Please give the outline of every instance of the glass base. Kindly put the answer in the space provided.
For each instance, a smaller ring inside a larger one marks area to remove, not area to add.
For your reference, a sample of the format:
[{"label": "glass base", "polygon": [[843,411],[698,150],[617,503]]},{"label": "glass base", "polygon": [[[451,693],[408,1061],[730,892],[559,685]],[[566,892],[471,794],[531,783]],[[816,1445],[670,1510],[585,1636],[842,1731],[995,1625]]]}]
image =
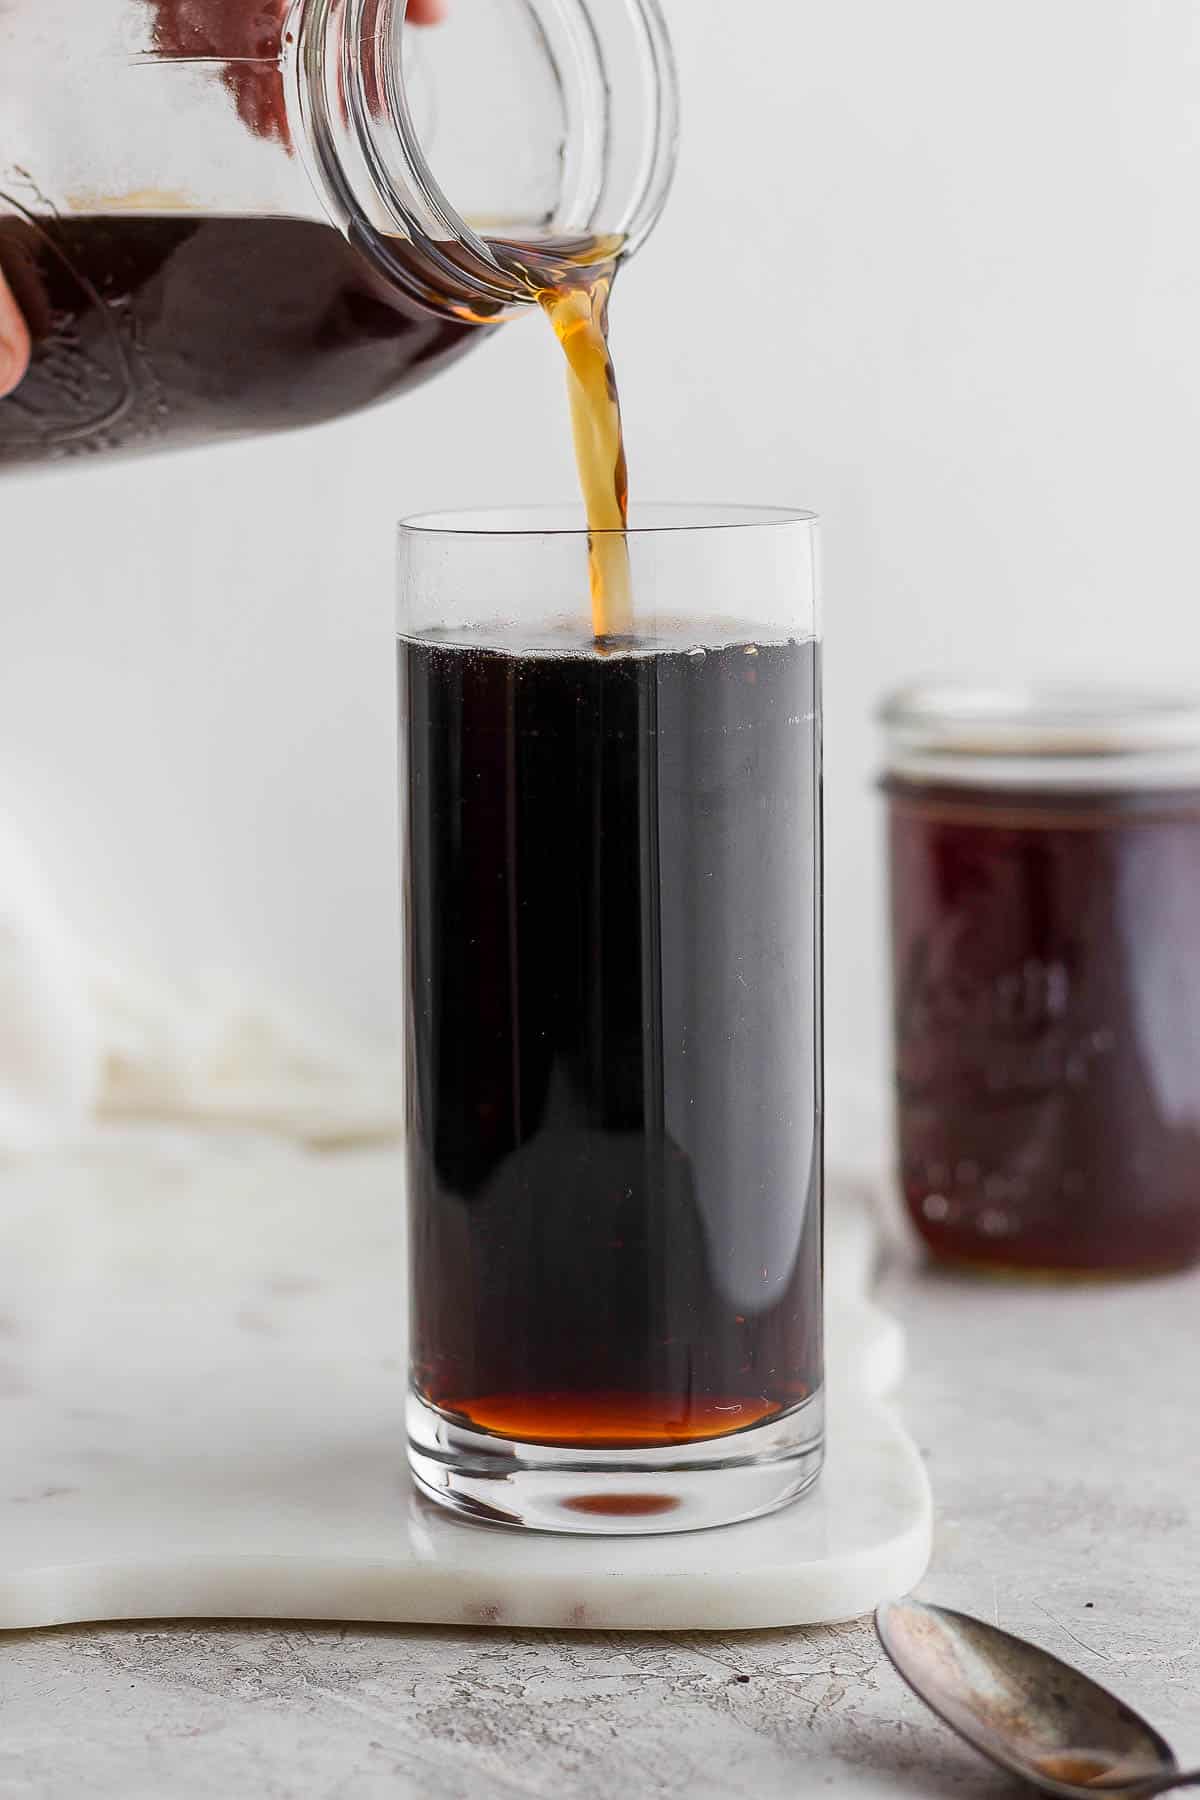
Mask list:
[{"label": "glass base", "polygon": [[718,1440],[643,1449],[587,1450],[523,1443],[481,1432],[410,1393],[408,1404],[409,1464],[419,1491],[445,1508],[485,1523],[558,1533],[605,1535],[650,1535],[714,1528],[772,1513],[802,1495],[817,1480],[824,1458],[824,1400],[819,1393],[785,1416]]},{"label": "glass base", "polygon": [[920,1232],[926,1252],[935,1271],[1003,1285],[1032,1284],[1046,1286],[1099,1286],[1154,1280],[1187,1272],[1200,1264],[1200,1253],[1190,1249],[1177,1255],[1122,1264],[1058,1265],[1032,1257],[1025,1259],[946,1248],[942,1239],[935,1243]]}]

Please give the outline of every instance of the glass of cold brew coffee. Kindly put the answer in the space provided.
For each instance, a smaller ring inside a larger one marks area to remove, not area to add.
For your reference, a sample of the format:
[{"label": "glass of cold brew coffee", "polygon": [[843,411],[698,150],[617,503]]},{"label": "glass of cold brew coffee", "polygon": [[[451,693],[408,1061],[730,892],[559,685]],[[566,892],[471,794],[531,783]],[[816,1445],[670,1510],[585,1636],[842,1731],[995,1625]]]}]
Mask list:
[{"label": "glass of cold brew coffee", "polygon": [[[820,668],[813,517],[787,511],[698,508],[644,509],[605,546],[568,510],[421,517],[402,527],[399,651],[411,1291],[410,1465],[421,1491],[480,1521],[562,1532],[631,1534],[710,1527],[771,1512],[816,1479],[823,1455]],[[623,593],[620,631],[606,634],[588,572]]]}]

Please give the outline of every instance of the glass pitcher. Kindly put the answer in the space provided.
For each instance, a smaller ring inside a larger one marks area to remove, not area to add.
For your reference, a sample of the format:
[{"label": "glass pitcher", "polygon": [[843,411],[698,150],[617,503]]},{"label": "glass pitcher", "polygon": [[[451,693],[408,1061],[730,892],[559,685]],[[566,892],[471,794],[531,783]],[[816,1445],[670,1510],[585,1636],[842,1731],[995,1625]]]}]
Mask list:
[{"label": "glass pitcher", "polygon": [[444,24],[419,29],[405,22],[406,0],[55,0],[8,0],[0,9],[0,265],[30,325],[35,355],[26,381],[0,405],[0,467],[208,441],[325,421],[402,392],[484,338],[488,326],[533,307],[554,269],[630,255],[655,225],[675,164],[678,88],[659,0],[452,0]]}]

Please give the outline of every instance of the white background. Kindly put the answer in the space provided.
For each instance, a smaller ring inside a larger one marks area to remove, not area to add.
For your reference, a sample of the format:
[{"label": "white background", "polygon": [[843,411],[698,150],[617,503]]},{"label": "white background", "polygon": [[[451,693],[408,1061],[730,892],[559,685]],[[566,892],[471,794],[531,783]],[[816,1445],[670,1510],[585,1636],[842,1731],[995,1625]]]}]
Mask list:
[{"label": "white background", "polygon": [[[853,1142],[886,1093],[884,950],[873,706],[888,685],[921,671],[1194,675],[1200,655],[1200,21],[1194,0],[1009,0],[1003,8],[945,0],[673,0],[687,107],[682,177],[667,221],[616,299],[616,325],[637,490],[645,497],[801,502],[824,515],[828,657],[829,1039],[835,1151]],[[221,971],[291,994],[330,1019],[387,1039],[397,1020],[392,659],[393,520],[425,506],[569,497],[572,484],[559,368],[543,330],[530,320],[395,409],[305,437],[0,484],[0,801],[33,840],[81,934],[121,960],[184,975]]]}]

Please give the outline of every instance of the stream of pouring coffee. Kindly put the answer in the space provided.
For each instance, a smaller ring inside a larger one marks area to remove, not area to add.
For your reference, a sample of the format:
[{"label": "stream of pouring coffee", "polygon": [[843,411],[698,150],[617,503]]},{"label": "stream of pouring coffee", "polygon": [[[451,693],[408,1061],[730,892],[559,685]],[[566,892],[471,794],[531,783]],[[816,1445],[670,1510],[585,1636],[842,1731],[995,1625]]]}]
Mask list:
[{"label": "stream of pouring coffee", "polygon": [[589,554],[593,634],[599,646],[632,636],[635,625],[630,557],[627,537],[629,484],[620,399],[608,334],[608,305],[616,269],[615,255],[610,254],[599,262],[578,264],[567,274],[560,264],[555,282],[538,296],[567,357],[570,406],[580,483],[590,529]]}]

